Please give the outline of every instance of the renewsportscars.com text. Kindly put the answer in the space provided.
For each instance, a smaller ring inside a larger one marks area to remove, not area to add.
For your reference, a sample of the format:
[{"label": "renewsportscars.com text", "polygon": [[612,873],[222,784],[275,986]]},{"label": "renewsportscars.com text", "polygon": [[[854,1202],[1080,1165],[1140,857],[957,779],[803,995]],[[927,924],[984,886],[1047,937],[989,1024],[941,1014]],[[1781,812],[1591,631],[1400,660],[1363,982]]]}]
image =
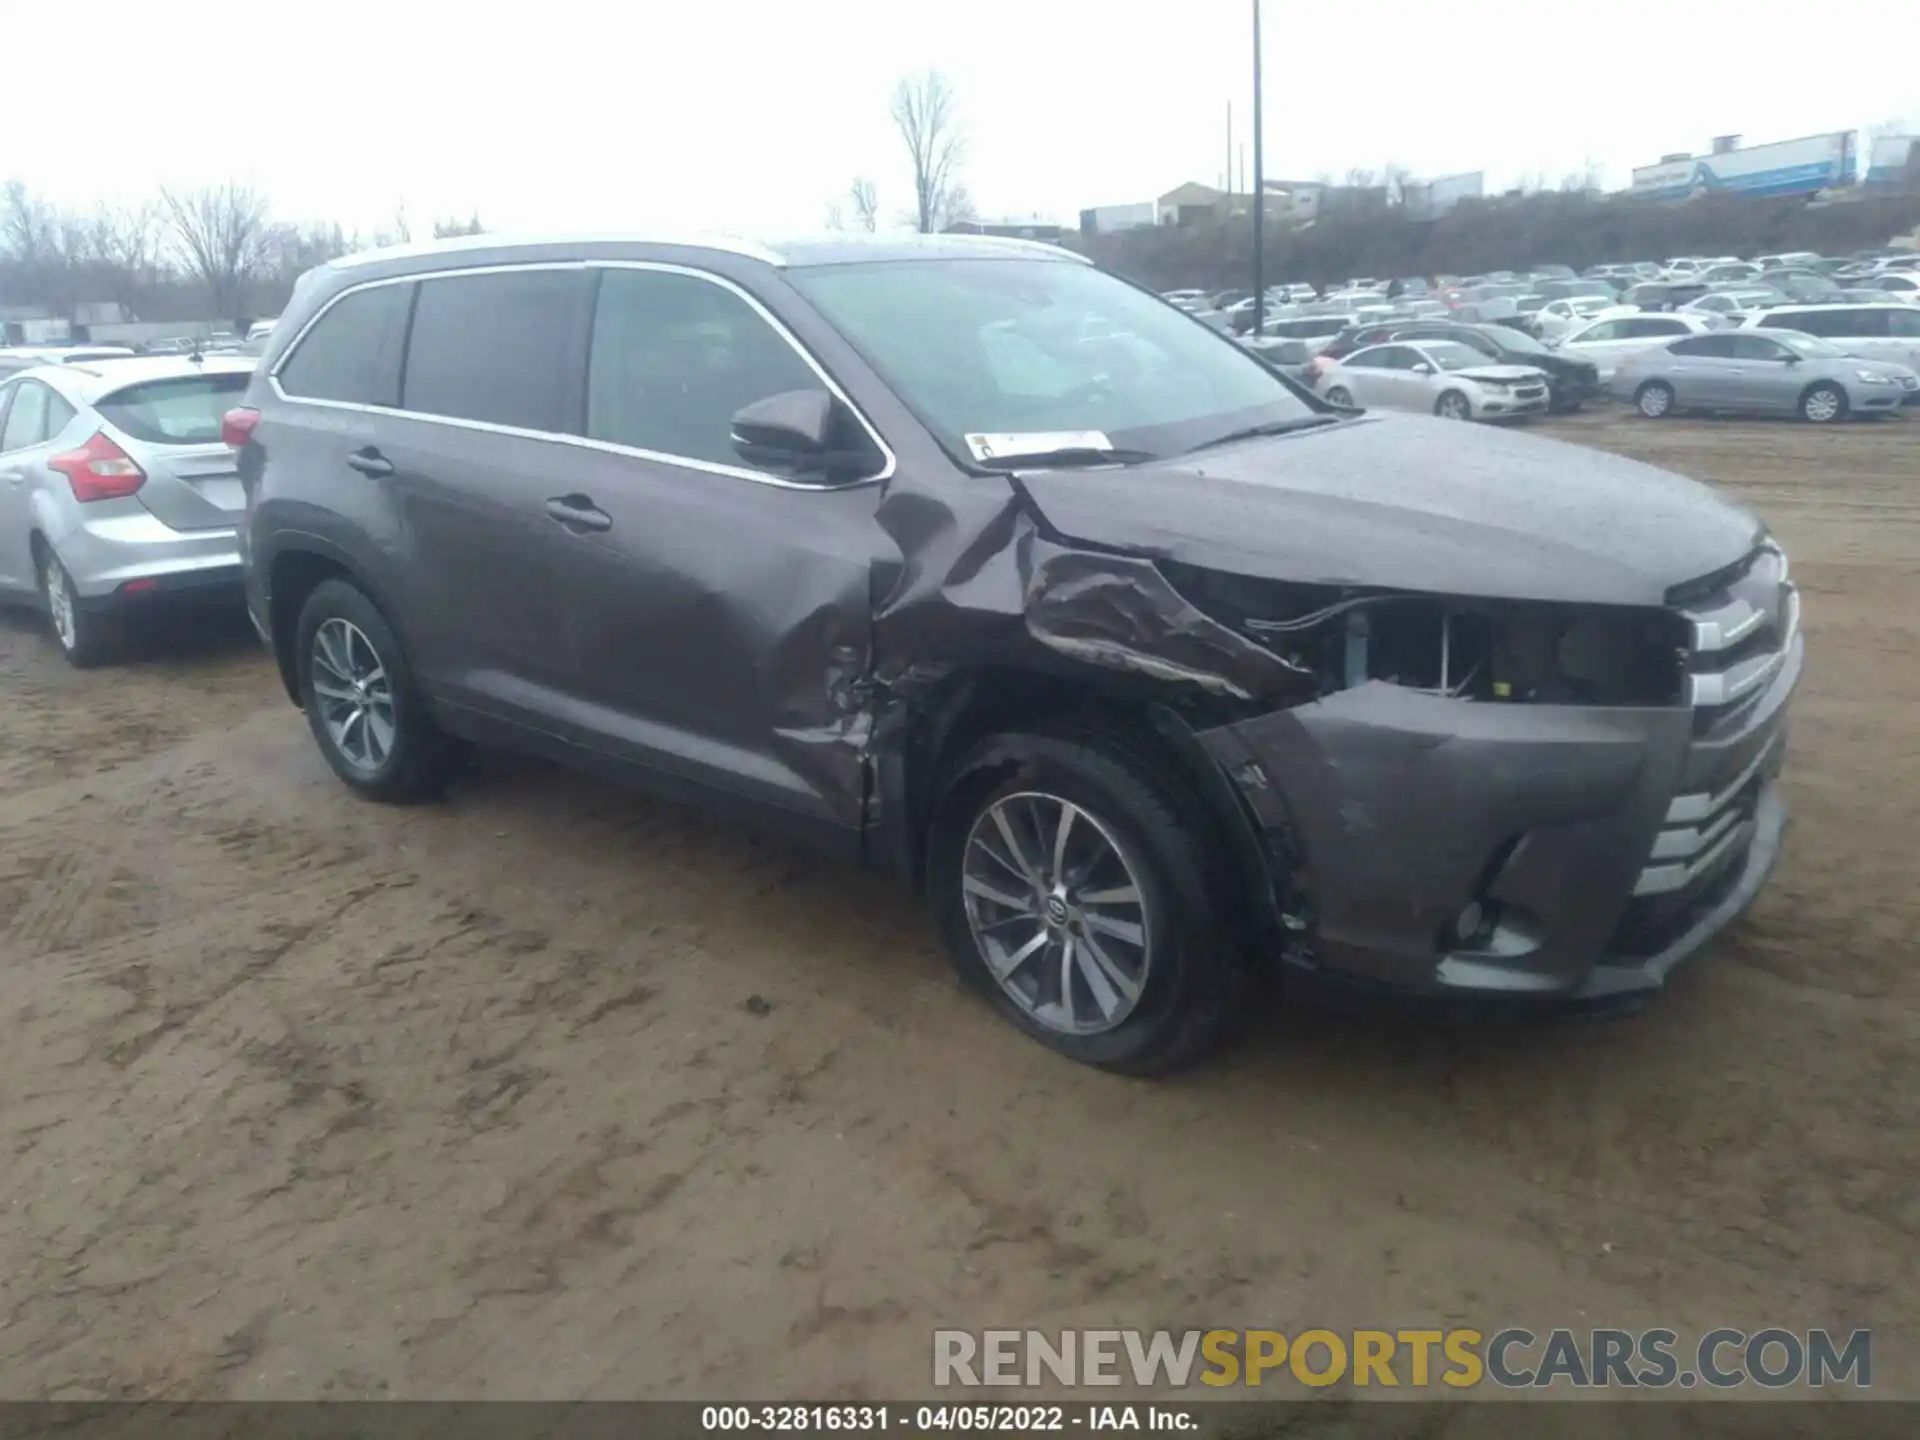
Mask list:
[{"label": "renewsportscars.com text", "polygon": [[1671,1329],[1555,1329],[1541,1333],[1511,1326],[1488,1334],[1472,1329],[1242,1330],[1183,1331],[987,1329],[934,1331],[933,1382],[938,1387],[1134,1386],[1143,1389],[1345,1385],[1389,1387],[1610,1388],[1871,1387],[1872,1333],[1864,1331],[1717,1328],[1688,1341]]}]

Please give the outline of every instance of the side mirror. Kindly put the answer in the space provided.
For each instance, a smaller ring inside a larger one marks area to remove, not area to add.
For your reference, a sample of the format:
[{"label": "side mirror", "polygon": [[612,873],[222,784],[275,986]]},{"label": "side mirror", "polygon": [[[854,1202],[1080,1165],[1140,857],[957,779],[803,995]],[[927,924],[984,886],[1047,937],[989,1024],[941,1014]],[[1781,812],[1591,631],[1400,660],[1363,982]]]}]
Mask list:
[{"label": "side mirror", "polygon": [[743,459],[756,466],[829,480],[843,478],[871,464],[872,454],[863,446],[843,448],[841,438],[846,432],[846,410],[830,391],[807,389],[779,393],[754,402],[736,411],[731,420],[732,444]]},{"label": "side mirror", "polygon": [[1784,363],[1789,366],[1798,366],[1802,361],[1802,357],[1797,354],[1790,353],[1784,359]]},{"label": "side mirror", "polygon": [[1432,376],[1435,372],[1434,367],[1430,364],[1426,362],[1418,362],[1412,367],[1413,373],[1425,376]]}]

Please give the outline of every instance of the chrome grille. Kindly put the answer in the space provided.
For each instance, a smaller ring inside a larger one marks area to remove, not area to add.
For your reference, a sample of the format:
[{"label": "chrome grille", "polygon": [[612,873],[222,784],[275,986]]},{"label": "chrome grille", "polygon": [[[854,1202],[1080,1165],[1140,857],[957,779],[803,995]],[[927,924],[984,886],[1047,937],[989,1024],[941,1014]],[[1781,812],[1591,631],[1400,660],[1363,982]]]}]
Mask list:
[{"label": "chrome grille", "polygon": [[1691,786],[1671,800],[1633,890],[1636,909],[1651,918],[1692,904],[1738,866],[1750,845],[1763,790],[1780,769],[1785,743],[1784,715],[1754,708],[1791,656],[1800,620],[1799,594],[1789,579],[1786,555],[1769,542],[1732,567],[1677,589],[1669,598],[1686,627],[1687,696],[1694,715],[1694,740],[1686,766]]},{"label": "chrome grille", "polygon": [[1789,580],[1786,555],[1770,543],[1756,550],[1743,565],[1716,578],[1705,588],[1692,587],[1679,612],[1689,626],[1688,699],[1696,714],[1696,728],[1710,728],[1763,690],[1784,663],[1800,623],[1800,601],[1797,589]]}]

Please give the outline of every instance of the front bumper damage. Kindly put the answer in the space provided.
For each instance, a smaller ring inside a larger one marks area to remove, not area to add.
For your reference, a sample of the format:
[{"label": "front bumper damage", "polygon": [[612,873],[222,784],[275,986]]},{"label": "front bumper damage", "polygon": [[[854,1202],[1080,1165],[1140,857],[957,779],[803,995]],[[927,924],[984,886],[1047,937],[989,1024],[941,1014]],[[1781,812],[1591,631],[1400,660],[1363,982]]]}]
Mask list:
[{"label": "front bumper damage", "polygon": [[1473,704],[1377,682],[1204,733],[1199,740],[1234,782],[1264,834],[1273,867],[1309,905],[1286,918],[1288,961],[1335,977],[1399,991],[1618,1003],[1657,993],[1672,970],[1746,910],[1778,859],[1786,815],[1773,790],[1785,745],[1785,709],[1802,670],[1803,642],[1795,635],[1763,692],[1732,723],[1700,735],[1693,710]]}]

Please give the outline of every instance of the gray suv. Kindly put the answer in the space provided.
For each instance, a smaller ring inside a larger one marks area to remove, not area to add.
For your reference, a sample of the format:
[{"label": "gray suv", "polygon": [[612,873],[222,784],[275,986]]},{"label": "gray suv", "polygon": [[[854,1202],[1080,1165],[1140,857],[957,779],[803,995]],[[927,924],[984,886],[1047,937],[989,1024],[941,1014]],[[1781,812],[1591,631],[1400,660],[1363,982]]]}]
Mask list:
[{"label": "gray suv", "polygon": [[1635,1003],[1750,903],[1775,861],[1784,819],[1773,785],[1803,650],[1786,559],[1754,516],[1687,479],[1580,447],[1415,418],[1338,414],[1203,323],[1057,248],[978,236],[794,243],[518,242],[482,238],[347,259],[306,277],[228,427],[249,501],[242,538],[249,608],[326,760],[346,784],[375,799],[433,794],[472,743],[525,750],[751,815],[923,887],[955,964],[1012,1022],[1072,1058],[1130,1072],[1158,1071],[1202,1052],[1230,1027],[1262,966],[1440,998]]}]

